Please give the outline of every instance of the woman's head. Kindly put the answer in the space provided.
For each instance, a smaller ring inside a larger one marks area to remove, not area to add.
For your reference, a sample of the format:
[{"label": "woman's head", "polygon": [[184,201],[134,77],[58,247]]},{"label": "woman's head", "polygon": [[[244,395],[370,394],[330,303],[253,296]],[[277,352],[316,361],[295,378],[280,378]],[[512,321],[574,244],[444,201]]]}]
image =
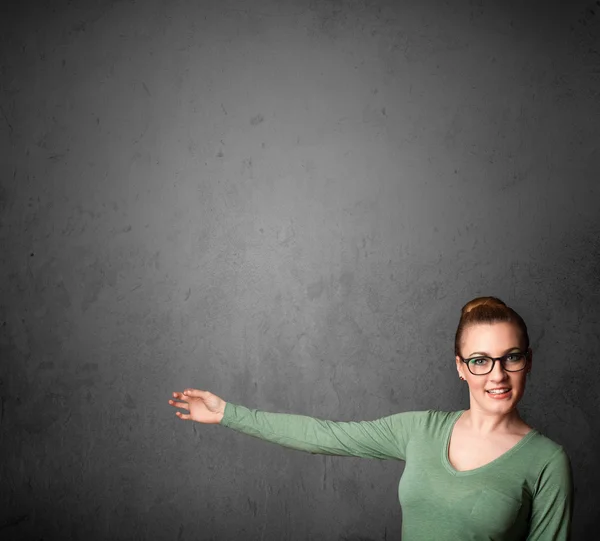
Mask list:
[{"label": "woman's head", "polygon": [[[461,379],[466,380],[469,386],[472,405],[474,399],[477,406],[489,411],[507,412],[515,407],[524,393],[526,375],[531,369],[532,353],[529,347],[529,339],[526,325],[522,318],[502,301],[495,297],[478,297],[468,302],[462,309],[461,317],[455,337],[455,350],[457,370]],[[489,362],[479,358],[484,356],[497,358],[508,354],[506,368],[497,360],[488,374],[480,367]],[[511,389],[506,398],[494,399],[488,391],[496,388],[506,388]],[[473,359],[470,371],[463,359]],[[524,360],[519,354],[526,354]]]}]

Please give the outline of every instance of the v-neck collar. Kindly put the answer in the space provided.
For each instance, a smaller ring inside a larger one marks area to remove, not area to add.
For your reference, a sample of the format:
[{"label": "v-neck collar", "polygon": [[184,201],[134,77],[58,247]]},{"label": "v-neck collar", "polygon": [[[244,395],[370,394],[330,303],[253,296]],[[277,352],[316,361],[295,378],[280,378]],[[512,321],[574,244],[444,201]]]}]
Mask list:
[{"label": "v-neck collar", "polygon": [[444,444],[442,447],[442,462],[446,470],[451,474],[455,476],[464,476],[476,474],[493,467],[508,458],[527,443],[538,432],[534,427],[520,440],[511,448],[492,461],[482,466],[470,470],[460,471],[455,469],[449,461],[449,446],[452,433],[455,425],[460,417],[466,410],[460,410],[454,413],[454,417],[444,437]]}]

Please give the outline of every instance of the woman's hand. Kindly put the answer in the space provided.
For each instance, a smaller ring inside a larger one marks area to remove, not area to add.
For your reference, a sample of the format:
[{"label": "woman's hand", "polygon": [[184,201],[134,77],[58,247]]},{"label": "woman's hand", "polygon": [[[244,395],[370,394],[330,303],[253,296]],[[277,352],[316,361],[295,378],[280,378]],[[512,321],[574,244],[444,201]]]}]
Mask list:
[{"label": "woman's hand", "polygon": [[176,414],[180,419],[191,420],[207,424],[218,424],[223,418],[226,402],[219,397],[207,391],[187,388],[183,393],[174,392],[173,397],[183,402],[177,402],[174,400],[169,400],[169,404],[176,407],[189,411],[188,415],[177,410]]}]

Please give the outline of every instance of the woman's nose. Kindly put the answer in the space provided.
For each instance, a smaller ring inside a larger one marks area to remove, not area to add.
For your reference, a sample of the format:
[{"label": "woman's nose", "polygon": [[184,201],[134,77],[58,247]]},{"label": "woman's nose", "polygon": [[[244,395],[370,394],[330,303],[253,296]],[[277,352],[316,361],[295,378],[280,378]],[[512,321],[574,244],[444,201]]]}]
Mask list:
[{"label": "woman's nose", "polygon": [[507,376],[507,372],[504,368],[500,360],[496,360],[495,364],[491,373],[491,375],[498,379],[505,379]]}]

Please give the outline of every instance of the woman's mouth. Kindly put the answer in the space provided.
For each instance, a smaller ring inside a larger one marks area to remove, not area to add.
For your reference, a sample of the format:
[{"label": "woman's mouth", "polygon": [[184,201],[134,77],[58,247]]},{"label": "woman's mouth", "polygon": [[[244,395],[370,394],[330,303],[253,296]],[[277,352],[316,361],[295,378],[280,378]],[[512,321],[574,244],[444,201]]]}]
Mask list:
[{"label": "woman's mouth", "polygon": [[508,388],[503,388],[505,389],[486,390],[486,394],[490,397],[494,399],[502,399],[510,397],[512,394],[512,389]]}]

